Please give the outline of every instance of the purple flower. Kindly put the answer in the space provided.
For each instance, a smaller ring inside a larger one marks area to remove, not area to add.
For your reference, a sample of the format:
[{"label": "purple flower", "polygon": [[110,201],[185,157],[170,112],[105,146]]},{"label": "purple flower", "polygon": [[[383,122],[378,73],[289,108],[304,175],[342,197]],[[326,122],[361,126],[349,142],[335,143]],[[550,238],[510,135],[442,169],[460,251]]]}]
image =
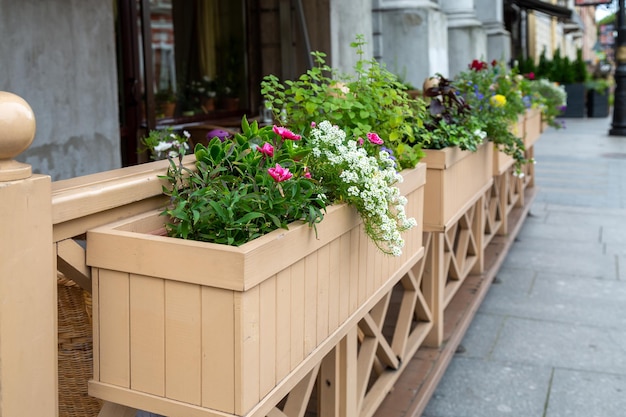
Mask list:
[{"label": "purple flower", "polygon": [[222,142],[224,142],[229,136],[230,138],[230,133],[224,130],[220,129],[213,129],[206,134],[206,137],[209,141],[216,137]]}]

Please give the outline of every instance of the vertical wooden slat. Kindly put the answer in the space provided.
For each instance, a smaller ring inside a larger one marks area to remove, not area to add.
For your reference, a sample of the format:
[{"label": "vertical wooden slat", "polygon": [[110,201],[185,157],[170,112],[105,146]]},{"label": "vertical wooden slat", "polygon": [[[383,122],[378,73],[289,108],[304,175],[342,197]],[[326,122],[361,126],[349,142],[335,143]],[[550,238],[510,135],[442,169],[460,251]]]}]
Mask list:
[{"label": "vertical wooden slat", "polygon": [[320,375],[318,381],[318,415],[326,417],[340,417],[338,403],[339,399],[337,371],[337,353],[336,349],[332,349],[323,359],[320,368]]},{"label": "vertical wooden slat", "polygon": [[359,285],[360,277],[359,275],[361,266],[359,262],[360,239],[359,234],[359,227],[354,227],[350,233],[350,251],[348,260],[344,260],[344,262],[348,263],[350,268],[350,281],[349,310],[349,315],[355,312],[359,304]]},{"label": "vertical wooden slat", "polygon": [[198,285],[172,281],[165,281],[165,330],[166,340],[165,349],[166,373],[166,397],[197,405],[201,405],[201,367],[197,365],[201,364],[201,330],[200,326],[201,310],[201,291]]},{"label": "vertical wooden slat", "polygon": [[350,249],[351,237],[350,233],[346,233],[340,237],[340,247],[339,251],[340,267],[338,277],[340,283],[339,294],[340,299],[339,306],[339,323],[343,323],[348,317],[350,312],[349,308],[350,308],[349,302],[351,293],[350,280],[351,280],[350,271],[351,266],[350,257],[351,247]]},{"label": "vertical wooden slat", "polygon": [[132,336],[130,343],[131,375],[131,389],[141,391],[160,396],[165,396],[165,322],[165,308],[164,280],[144,276],[130,275],[130,329]]},{"label": "vertical wooden slat", "polygon": [[304,346],[303,342],[304,332],[304,302],[306,297],[304,283],[304,260],[300,260],[291,267],[291,337],[291,346],[290,350],[291,356],[290,371],[294,369],[304,358]]},{"label": "vertical wooden slat", "polygon": [[365,277],[366,285],[366,300],[372,295],[374,289],[377,271],[376,268],[376,262],[372,247],[373,245],[367,236],[364,230],[362,228],[362,233],[364,236],[365,241],[366,249],[365,255],[367,268]]},{"label": "vertical wooden slat", "polygon": [[235,323],[240,325],[238,332],[236,328],[235,343],[235,352],[236,356],[235,369],[235,398],[240,400],[235,402],[235,414],[243,415],[255,404],[259,401],[259,385],[260,337],[259,333],[260,307],[260,287],[256,286],[243,293],[235,292]]},{"label": "vertical wooden slat", "polygon": [[260,323],[259,341],[260,357],[260,391],[262,395],[268,392],[274,387],[277,381],[276,374],[277,344],[277,333],[276,329],[277,323],[277,299],[276,278],[275,276],[259,284],[260,298],[260,315],[259,319]]},{"label": "vertical wooden slat", "polygon": [[105,270],[99,270],[99,287],[98,291],[100,296],[99,313],[100,330],[99,334],[100,346],[100,381],[124,387],[130,387],[130,359],[129,350],[130,340],[129,317],[129,274],[120,272]]},{"label": "vertical wooden slat", "polygon": [[219,409],[230,413],[234,412],[235,396],[235,367],[234,328],[235,313],[233,308],[234,302],[234,296],[233,291],[209,287],[202,287],[201,301],[202,307],[202,405],[209,408]]},{"label": "vertical wooden slat", "polygon": [[444,233],[438,232],[430,232],[427,238],[428,245],[427,246],[424,273],[422,280],[422,292],[432,314],[433,322],[433,327],[425,340],[425,346],[434,347],[440,346],[443,340],[443,326],[444,292],[445,282],[447,275],[444,275],[444,253]]},{"label": "vertical wooden slat", "polygon": [[100,328],[101,326],[100,321],[99,304],[100,306],[99,285],[99,276],[100,268],[92,268],[92,320],[94,324],[92,327],[93,331],[92,335],[93,339],[93,379],[96,381],[100,381]]},{"label": "vertical wooden slat", "polygon": [[318,259],[317,252],[314,252],[305,258],[305,279],[305,292],[306,296],[304,302],[305,309],[304,310],[304,354],[307,355],[317,346],[317,326],[318,284]]},{"label": "vertical wooden slat", "polygon": [[330,244],[330,261],[329,265],[330,269],[329,274],[330,278],[329,293],[329,331],[331,332],[337,329],[339,325],[340,282],[341,278],[340,275],[341,251],[340,238],[333,240]]},{"label": "vertical wooden slat", "polygon": [[318,267],[317,265],[318,279],[317,306],[317,346],[329,335],[329,319],[328,315],[329,303],[329,262],[330,258],[329,253],[329,246],[327,245],[319,249],[318,254]]},{"label": "vertical wooden slat", "polygon": [[339,370],[338,374],[339,408],[339,415],[344,416],[358,416],[357,399],[357,387],[355,382],[357,377],[358,370],[357,363],[358,350],[357,335],[357,326],[353,326],[337,346],[337,351]]},{"label": "vertical wooden slat", "polygon": [[291,269],[287,268],[276,275],[276,374],[277,381],[283,378],[290,372],[291,361],[291,356],[290,352],[291,344]]},{"label": "vertical wooden slat", "polygon": [[368,275],[372,272],[367,261],[367,254],[369,242],[367,237],[361,226],[358,228],[359,242],[359,276],[358,299],[358,304],[361,305],[366,301],[368,296],[367,292],[368,284]]}]

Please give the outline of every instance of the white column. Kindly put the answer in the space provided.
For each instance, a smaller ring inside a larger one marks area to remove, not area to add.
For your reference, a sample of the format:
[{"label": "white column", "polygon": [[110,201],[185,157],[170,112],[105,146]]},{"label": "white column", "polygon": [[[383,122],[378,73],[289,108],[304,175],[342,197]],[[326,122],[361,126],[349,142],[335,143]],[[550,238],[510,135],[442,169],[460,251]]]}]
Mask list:
[{"label": "white column", "polygon": [[503,4],[502,0],[474,0],[476,6],[477,16],[483,23],[487,36],[487,61],[498,60],[503,60],[508,63],[511,58],[511,34],[505,29],[504,20]]},{"label": "white column", "polygon": [[448,21],[448,52],[450,67],[450,76],[452,77],[466,69],[473,59],[487,60],[487,37],[481,21],[477,18],[474,4],[474,0],[442,0],[441,5],[442,9],[446,14]]},{"label": "white column", "polygon": [[374,51],[376,56],[386,65],[389,70],[420,89],[425,79],[437,73],[448,74],[448,38],[446,17],[435,1],[427,0],[374,0],[373,19],[375,46]]}]

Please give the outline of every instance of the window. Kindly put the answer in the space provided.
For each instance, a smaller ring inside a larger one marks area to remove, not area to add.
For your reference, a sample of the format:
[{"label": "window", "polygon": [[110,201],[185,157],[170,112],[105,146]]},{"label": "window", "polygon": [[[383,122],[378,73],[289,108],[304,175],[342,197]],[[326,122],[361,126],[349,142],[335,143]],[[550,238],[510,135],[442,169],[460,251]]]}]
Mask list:
[{"label": "window", "polygon": [[154,94],[156,119],[206,116],[210,117],[244,109],[247,95],[245,86],[248,77],[245,65],[245,42],[244,5],[242,1],[222,0],[150,0],[150,29],[152,57],[152,64],[146,73]]}]

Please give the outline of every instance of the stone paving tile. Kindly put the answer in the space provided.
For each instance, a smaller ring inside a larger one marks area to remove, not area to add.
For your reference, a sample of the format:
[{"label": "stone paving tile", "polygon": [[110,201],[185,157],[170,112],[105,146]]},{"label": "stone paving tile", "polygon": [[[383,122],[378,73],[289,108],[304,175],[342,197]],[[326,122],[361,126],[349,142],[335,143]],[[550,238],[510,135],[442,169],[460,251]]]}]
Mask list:
[{"label": "stone paving tile", "polygon": [[616,281],[575,277],[567,275],[544,273],[533,273],[527,270],[507,269],[500,270],[497,276],[499,284],[492,285],[481,306],[479,311],[485,313],[559,322],[618,329],[626,327],[626,281]]},{"label": "stone paving tile", "polygon": [[549,239],[553,240],[591,242],[600,242],[601,234],[601,226],[590,224],[546,224],[544,219],[537,217],[528,217],[524,223],[517,237],[518,240],[532,239],[537,238]]},{"label": "stone paving tile", "polygon": [[615,256],[589,253],[582,256],[579,253],[563,250],[558,253],[551,251],[546,251],[516,247],[514,244],[501,266],[505,268],[530,269],[537,272],[547,272],[559,274],[566,274],[574,276],[585,276],[591,278],[614,280],[618,279],[617,270],[617,260]]},{"label": "stone paving tile", "polygon": [[483,359],[487,359],[491,353],[496,343],[498,335],[504,322],[505,317],[501,315],[479,312],[475,316],[470,325],[457,351],[456,357],[463,357]]},{"label": "stone paving tile", "polygon": [[612,329],[538,320],[508,317],[503,326],[491,357],[494,360],[553,367],[559,367],[577,370],[594,371],[612,373],[626,373],[626,329]]},{"label": "stone paving tile", "polygon": [[591,372],[585,372],[560,369],[555,369],[552,381],[547,411],[545,417],[616,417],[626,415],[626,375],[620,375]]},{"label": "stone paving tile", "polygon": [[542,417],[552,369],[518,364],[498,363],[469,358],[455,357],[451,363],[421,417],[493,417],[497,416]]}]

